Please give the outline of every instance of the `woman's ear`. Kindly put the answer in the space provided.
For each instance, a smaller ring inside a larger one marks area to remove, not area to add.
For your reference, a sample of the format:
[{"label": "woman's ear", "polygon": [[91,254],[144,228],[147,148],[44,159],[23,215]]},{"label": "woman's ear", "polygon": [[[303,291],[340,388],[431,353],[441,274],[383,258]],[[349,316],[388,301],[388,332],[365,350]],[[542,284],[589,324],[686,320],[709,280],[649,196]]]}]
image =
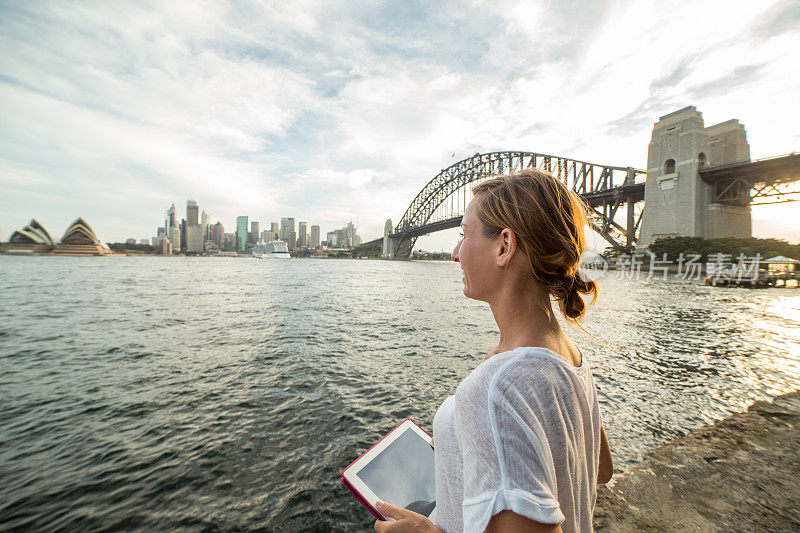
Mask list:
[{"label": "woman's ear", "polygon": [[515,233],[508,228],[504,228],[497,237],[499,246],[498,249],[497,264],[501,267],[506,267],[510,262],[517,245]]}]

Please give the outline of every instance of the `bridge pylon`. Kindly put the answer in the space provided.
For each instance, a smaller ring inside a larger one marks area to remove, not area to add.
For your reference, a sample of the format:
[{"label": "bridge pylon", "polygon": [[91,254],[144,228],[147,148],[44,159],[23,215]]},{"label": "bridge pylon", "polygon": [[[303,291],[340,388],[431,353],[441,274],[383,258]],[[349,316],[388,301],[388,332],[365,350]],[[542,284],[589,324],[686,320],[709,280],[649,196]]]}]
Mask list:
[{"label": "bridge pylon", "polygon": [[397,239],[393,238],[390,236],[393,232],[393,227],[391,219],[387,219],[385,223],[383,240],[382,257],[385,259],[394,259],[397,245]]},{"label": "bridge pylon", "polygon": [[751,237],[751,215],[749,202],[715,202],[714,186],[702,180],[699,172],[702,168],[751,160],[744,126],[734,119],[705,128],[701,113],[692,105],[661,117],[654,126],[648,150],[647,176],[645,186],[645,206],[641,236],[636,246],[643,249],[660,237],[699,237],[707,239],[722,237]]}]

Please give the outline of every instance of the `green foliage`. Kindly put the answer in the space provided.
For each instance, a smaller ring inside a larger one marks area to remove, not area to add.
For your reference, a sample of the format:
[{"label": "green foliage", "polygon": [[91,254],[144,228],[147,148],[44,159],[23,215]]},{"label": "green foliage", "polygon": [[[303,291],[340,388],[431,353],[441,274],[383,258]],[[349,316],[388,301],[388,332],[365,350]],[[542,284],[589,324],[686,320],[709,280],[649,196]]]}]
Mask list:
[{"label": "green foliage", "polygon": [[427,252],[420,250],[412,252],[411,257],[412,260],[450,260],[452,256],[451,257],[451,252]]},{"label": "green foliage", "polygon": [[607,258],[616,257],[623,255],[629,255],[634,252],[635,246],[618,246],[610,246],[604,249],[602,255]]},{"label": "green foliage", "polygon": [[127,244],[117,242],[119,243],[106,243],[113,252],[118,253],[144,253],[149,254],[154,252],[155,248],[150,245],[134,244]]},{"label": "green foliage", "polygon": [[382,244],[371,244],[369,245],[362,245],[355,247],[352,251],[351,257],[355,258],[364,257],[374,258],[378,258],[382,257]]},{"label": "green foliage", "polygon": [[666,252],[668,261],[676,261],[680,253],[683,253],[685,258],[688,254],[701,254],[700,262],[706,262],[709,255],[720,253],[729,254],[733,260],[742,253],[748,258],[760,253],[763,260],[780,254],[794,259],[800,257],[800,244],[793,245],[784,240],[771,238],[729,238],[704,239],[697,237],[658,238],[649,246],[649,250],[660,260]]}]

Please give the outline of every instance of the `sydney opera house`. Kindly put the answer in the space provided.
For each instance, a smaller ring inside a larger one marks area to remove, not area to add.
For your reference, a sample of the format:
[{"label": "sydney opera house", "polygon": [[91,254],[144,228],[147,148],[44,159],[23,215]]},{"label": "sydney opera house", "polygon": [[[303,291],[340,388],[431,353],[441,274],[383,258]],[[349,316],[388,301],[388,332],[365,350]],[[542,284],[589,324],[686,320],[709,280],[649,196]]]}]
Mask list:
[{"label": "sydney opera house", "polygon": [[11,254],[40,254],[78,256],[99,256],[108,255],[112,253],[106,244],[100,241],[92,229],[82,218],[78,218],[69,226],[60,241],[56,243],[48,232],[35,218],[24,228],[13,233],[8,242],[0,243],[0,252]]}]

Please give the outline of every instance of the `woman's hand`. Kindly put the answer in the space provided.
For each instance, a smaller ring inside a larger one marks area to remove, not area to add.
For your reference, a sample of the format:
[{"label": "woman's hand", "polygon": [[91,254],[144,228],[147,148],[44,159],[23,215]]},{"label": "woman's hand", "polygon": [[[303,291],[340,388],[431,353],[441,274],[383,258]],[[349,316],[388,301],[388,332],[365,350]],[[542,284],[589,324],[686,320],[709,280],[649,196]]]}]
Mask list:
[{"label": "woman's hand", "polygon": [[442,533],[440,529],[433,524],[428,518],[422,515],[406,509],[399,508],[384,502],[378,500],[377,507],[381,514],[386,517],[394,519],[397,521],[386,521],[376,520],[374,528],[377,533],[400,533],[404,532],[425,533]]}]

